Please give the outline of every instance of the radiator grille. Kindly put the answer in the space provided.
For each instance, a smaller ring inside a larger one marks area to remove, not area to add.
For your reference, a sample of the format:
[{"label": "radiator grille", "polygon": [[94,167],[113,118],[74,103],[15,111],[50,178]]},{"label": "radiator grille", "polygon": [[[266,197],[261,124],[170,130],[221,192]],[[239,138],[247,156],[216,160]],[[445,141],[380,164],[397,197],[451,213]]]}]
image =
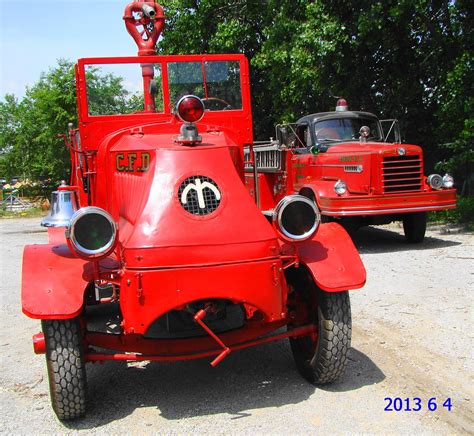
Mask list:
[{"label": "radiator grille", "polygon": [[403,156],[387,156],[383,158],[383,172],[382,177],[383,189],[385,193],[397,192],[418,191],[422,189],[422,164],[420,155],[407,155]]},{"label": "radiator grille", "polygon": [[[282,150],[276,145],[259,145],[254,147],[255,158],[257,166],[259,172],[276,172],[281,171],[283,162],[282,159]],[[244,150],[244,158],[246,162],[250,161],[250,151],[247,146]],[[251,169],[251,164],[246,163],[245,168],[247,171]]]},{"label": "radiator grille", "polygon": [[201,216],[209,214],[216,210],[220,203],[221,198],[221,194],[217,185],[212,179],[204,176],[193,176],[184,180],[181,184],[178,191],[178,199],[185,210],[191,214]]}]

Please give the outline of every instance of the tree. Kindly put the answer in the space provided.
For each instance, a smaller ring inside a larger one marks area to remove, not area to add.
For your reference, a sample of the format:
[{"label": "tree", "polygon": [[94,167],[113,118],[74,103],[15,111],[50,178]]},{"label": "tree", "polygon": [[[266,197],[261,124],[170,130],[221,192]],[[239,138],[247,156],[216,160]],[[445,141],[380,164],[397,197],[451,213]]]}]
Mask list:
[{"label": "tree", "polygon": [[[325,5],[346,29],[348,41],[337,46],[337,58],[329,60],[340,72],[333,76],[333,82],[349,100],[355,102],[362,107],[388,118],[396,117],[400,119],[406,142],[423,145],[425,153],[425,168],[431,172],[436,162],[447,157],[441,145],[444,141],[437,127],[444,123],[441,108],[445,103],[447,95],[445,89],[448,78],[463,53],[472,52],[472,14],[466,1],[390,0],[383,2],[361,1],[362,2],[326,0]],[[459,131],[459,127],[452,125],[449,130],[451,137]],[[456,111],[462,121],[469,113]]]},{"label": "tree", "polygon": [[[25,96],[19,101],[12,95],[6,95],[5,100],[0,103],[0,175],[10,178],[16,176],[34,179],[50,179],[54,186],[61,179],[67,179],[69,168],[69,153],[60,135],[66,133],[69,122],[77,125],[77,107],[74,74],[74,63],[61,59],[57,66],[42,74],[38,82],[26,90]],[[111,113],[125,113],[134,109],[141,102],[135,95],[131,95],[122,87],[122,78],[109,73],[104,73],[96,66],[87,71],[89,97],[92,103],[90,109],[100,114]]]},{"label": "tree", "polygon": [[[0,140],[0,148],[3,153],[2,171],[7,177],[18,176],[33,178],[52,178],[56,180],[65,177],[68,159],[68,153],[58,135],[66,132],[68,122],[76,122],[77,118],[75,114],[76,100],[74,82],[73,64],[68,61],[60,60],[57,67],[42,74],[38,82],[26,91],[24,98],[18,101],[11,95],[7,95],[4,102],[0,102],[0,112],[2,116],[2,124],[7,134],[2,134]],[[9,113],[4,124],[3,115]]]},{"label": "tree", "polygon": [[[428,170],[439,160],[447,157],[438,130],[448,112],[449,81],[465,54],[472,51],[472,12],[467,1],[389,0],[384,2],[344,0],[196,0],[192,1],[162,0],[168,20],[157,50],[164,54],[186,53],[244,52],[250,60],[255,136],[261,140],[272,135],[274,124],[284,121],[295,121],[301,116],[313,112],[329,110],[335,106],[335,95],[346,97],[353,109],[359,108],[377,113],[382,117],[399,117],[406,142],[424,146]],[[457,110],[460,122],[449,125],[449,137],[454,138],[463,135],[465,121],[469,130],[468,112]],[[467,83],[463,81],[459,96]]]},{"label": "tree", "polygon": [[[384,2],[359,0],[162,0],[167,18],[166,26],[157,48],[159,54],[242,52],[249,58],[255,135],[256,139],[265,139],[274,134],[274,124],[297,120],[301,115],[333,109],[336,95],[345,97],[353,109],[364,109],[388,118],[399,117],[406,142],[423,145],[425,152],[425,169],[431,172],[436,162],[441,161],[446,169],[468,168],[472,159],[472,73],[474,37],[471,6],[467,0],[388,0]],[[0,105],[1,128],[0,149],[0,165],[7,174],[17,171],[27,174],[59,177],[64,171],[67,154],[56,135],[64,132],[68,121],[75,122],[75,98],[72,63],[61,60],[58,66],[42,76],[20,102],[10,95]],[[125,93],[119,78],[91,69],[89,74],[94,104],[109,108],[105,112],[140,106],[141,100]]]}]

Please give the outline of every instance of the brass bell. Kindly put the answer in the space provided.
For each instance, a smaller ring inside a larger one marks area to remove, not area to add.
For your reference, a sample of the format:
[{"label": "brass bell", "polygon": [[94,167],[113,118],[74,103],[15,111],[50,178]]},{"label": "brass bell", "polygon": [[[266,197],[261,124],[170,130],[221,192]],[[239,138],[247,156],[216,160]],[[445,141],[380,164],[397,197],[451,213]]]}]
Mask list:
[{"label": "brass bell", "polygon": [[45,227],[67,227],[73,214],[78,210],[78,204],[75,190],[62,189],[62,190],[53,191],[51,197],[51,202],[48,215],[42,220],[41,225]]}]

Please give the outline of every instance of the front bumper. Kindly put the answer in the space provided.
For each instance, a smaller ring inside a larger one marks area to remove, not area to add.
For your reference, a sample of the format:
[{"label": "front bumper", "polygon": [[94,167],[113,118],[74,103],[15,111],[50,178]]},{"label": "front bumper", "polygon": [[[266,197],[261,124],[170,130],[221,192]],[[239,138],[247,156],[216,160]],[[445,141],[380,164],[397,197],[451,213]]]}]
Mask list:
[{"label": "front bumper", "polygon": [[271,322],[283,319],[286,315],[285,311],[287,290],[281,260],[277,258],[241,263],[194,267],[158,269],[149,270],[143,269],[127,269],[122,273],[120,288],[120,303],[123,316],[123,326],[125,334],[144,334],[152,322],[162,315],[174,309],[182,309],[185,305],[200,300],[224,299],[237,303],[245,303],[252,306],[261,311],[265,318],[265,322]]},{"label": "front bumper", "polygon": [[394,194],[372,195],[355,195],[349,194],[339,197],[320,197],[320,202],[321,214],[329,216],[356,216],[398,214],[449,209],[456,207],[456,189],[450,189],[447,190],[401,193]]}]

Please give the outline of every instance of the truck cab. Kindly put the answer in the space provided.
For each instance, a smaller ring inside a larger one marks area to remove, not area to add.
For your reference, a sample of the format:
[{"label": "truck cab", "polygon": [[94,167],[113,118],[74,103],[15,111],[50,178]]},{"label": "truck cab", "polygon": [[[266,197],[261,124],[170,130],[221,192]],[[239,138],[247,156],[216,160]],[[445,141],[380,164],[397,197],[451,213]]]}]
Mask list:
[{"label": "truck cab", "polygon": [[[450,175],[424,175],[423,152],[420,146],[412,144],[402,144],[397,120],[380,120],[372,113],[348,110],[347,102],[340,98],[335,112],[321,112],[302,117],[294,124],[277,125],[276,140],[265,144],[257,144],[252,148],[256,156],[261,203],[263,210],[271,210],[271,204],[279,201],[279,197],[293,191],[308,196],[316,203],[321,212],[324,221],[337,221],[352,231],[364,225],[387,224],[393,221],[402,221],[407,241],[413,243],[422,242],[426,228],[426,212],[456,207],[456,191],[453,187],[454,182]],[[277,158],[281,165],[272,169],[264,168],[264,155],[269,153],[282,154]],[[247,185],[251,191],[254,186],[254,176],[248,168]]]}]

